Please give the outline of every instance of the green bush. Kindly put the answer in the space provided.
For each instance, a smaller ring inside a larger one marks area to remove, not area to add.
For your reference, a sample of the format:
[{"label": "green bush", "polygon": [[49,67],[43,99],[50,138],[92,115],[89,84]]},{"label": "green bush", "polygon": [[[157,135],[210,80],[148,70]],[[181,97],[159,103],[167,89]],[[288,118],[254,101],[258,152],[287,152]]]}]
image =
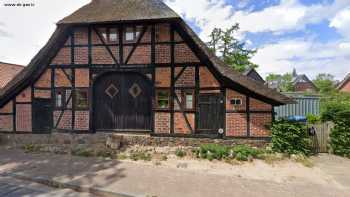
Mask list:
[{"label": "green bush", "polygon": [[184,150],[180,149],[176,149],[175,154],[176,156],[181,158],[185,156],[186,156],[186,152]]},{"label": "green bush", "polygon": [[229,154],[230,148],[227,146],[216,144],[205,144],[201,145],[197,153],[198,157],[210,160],[216,159],[219,160],[226,158]]},{"label": "green bush", "polygon": [[238,146],[234,146],[233,149],[232,149],[236,159],[240,161],[246,161],[250,158],[257,158],[258,155],[263,152],[262,150],[245,145],[236,145]]},{"label": "green bush", "polygon": [[320,122],[321,119],[320,116],[312,114],[307,114],[306,118],[307,116],[307,122],[310,124],[314,124]]},{"label": "green bush", "polygon": [[350,158],[350,111],[340,111],[342,112],[338,112],[335,116],[335,125],[330,134],[330,144],[331,150],[334,154]]},{"label": "green bush", "polygon": [[342,112],[345,111],[350,111],[350,94],[348,93],[338,93],[330,95],[329,95],[322,97],[321,102],[321,120],[325,122],[326,121],[336,121],[337,114]]},{"label": "green bush", "polygon": [[251,158],[257,158],[259,154],[265,153],[265,151],[261,149],[253,148],[247,145],[239,145],[232,147],[227,146],[218,144],[204,144],[200,146],[200,148],[194,153],[200,158],[211,160],[218,159],[216,160],[229,159],[235,159],[241,161],[247,161]]},{"label": "green bush", "polygon": [[311,152],[311,141],[308,135],[306,125],[302,124],[303,123],[292,122],[284,120],[280,120],[273,123],[272,128],[272,150],[277,152],[291,154],[300,154],[309,155]]}]

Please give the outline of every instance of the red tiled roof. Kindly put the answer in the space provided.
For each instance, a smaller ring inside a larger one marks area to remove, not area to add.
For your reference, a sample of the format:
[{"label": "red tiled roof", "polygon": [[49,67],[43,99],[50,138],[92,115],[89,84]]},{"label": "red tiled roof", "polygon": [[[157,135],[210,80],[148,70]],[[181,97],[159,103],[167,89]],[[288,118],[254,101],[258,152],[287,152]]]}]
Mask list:
[{"label": "red tiled roof", "polygon": [[2,88],[18,74],[24,67],[25,66],[20,65],[12,64],[1,62],[0,63],[0,89]]},{"label": "red tiled roof", "polygon": [[349,82],[350,82],[350,73],[348,74],[347,75],[344,79],[345,80],[341,81],[337,88],[338,89],[340,90],[341,89]]}]

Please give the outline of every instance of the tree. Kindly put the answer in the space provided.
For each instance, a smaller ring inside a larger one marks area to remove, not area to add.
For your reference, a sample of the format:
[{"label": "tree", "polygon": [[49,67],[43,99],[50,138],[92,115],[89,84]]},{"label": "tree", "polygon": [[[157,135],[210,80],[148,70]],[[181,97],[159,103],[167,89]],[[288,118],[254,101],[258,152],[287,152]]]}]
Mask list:
[{"label": "tree", "polygon": [[319,90],[320,93],[322,94],[326,94],[335,92],[336,90],[334,79],[334,76],[330,74],[321,73],[323,74],[318,74],[313,82]]},{"label": "tree", "polygon": [[289,92],[294,91],[293,85],[292,81],[293,77],[291,73],[286,73],[282,75],[278,74],[270,74],[266,77],[266,81],[269,82],[275,81],[274,82],[278,84],[278,89],[279,89],[283,92]]},{"label": "tree", "polygon": [[218,49],[222,33],[222,30],[218,28],[214,28],[210,35],[210,39],[211,39],[207,44],[210,50],[216,54]]},{"label": "tree", "polygon": [[251,50],[246,48],[244,42],[241,42],[237,39],[236,39],[234,34],[239,30],[239,24],[236,24],[231,27],[225,30],[219,29],[221,28],[216,28],[211,32],[210,36],[210,40],[207,44],[211,51],[218,55],[225,63],[229,65],[234,69],[238,71],[242,72],[249,68],[256,68],[259,66],[249,61],[252,57],[258,50]]}]

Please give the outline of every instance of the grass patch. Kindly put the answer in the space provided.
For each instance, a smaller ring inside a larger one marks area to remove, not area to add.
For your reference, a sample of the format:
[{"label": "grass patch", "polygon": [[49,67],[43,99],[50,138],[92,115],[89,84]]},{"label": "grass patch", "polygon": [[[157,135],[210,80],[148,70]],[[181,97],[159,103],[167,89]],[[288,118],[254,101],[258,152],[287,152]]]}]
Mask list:
[{"label": "grass patch", "polygon": [[42,147],[40,145],[32,144],[27,144],[23,146],[23,148],[26,154],[27,153],[35,153],[40,152],[40,151]]},{"label": "grass patch", "polygon": [[151,161],[152,159],[152,155],[146,152],[142,151],[134,151],[136,152],[132,152],[130,155],[130,159],[136,161],[140,160],[147,161]]},{"label": "grass patch", "polygon": [[258,159],[262,160],[268,164],[272,165],[273,164],[286,158],[286,156],[282,154],[276,153],[262,153],[257,155],[257,159]]},{"label": "grass patch", "polygon": [[98,157],[107,158],[112,158],[116,155],[113,153],[113,151],[105,149],[101,150],[98,150],[96,153],[97,158]]},{"label": "grass patch", "polygon": [[309,160],[305,155],[301,154],[296,154],[298,155],[291,155],[290,158],[294,161],[298,163],[301,163],[303,166],[311,168],[314,167],[314,163]]},{"label": "grass patch", "polygon": [[126,154],[119,153],[118,155],[117,153],[116,159],[119,160],[125,160],[129,158]]},{"label": "grass patch", "polygon": [[178,148],[180,149],[176,149],[175,154],[176,156],[182,158],[186,156],[186,152],[182,149]]},{"label": "grass patch", "polygon": [[223,145],[217,144],[204,144],[200,146],[200,148],[195,150],[194,153],[196,154],[197,158],[207,159],[211,161],[212,160],[216,159],[217,160],[226,160],[235,159],[239,161],[251,161],[255,158],[257,158],[259,154],[261,154],[265,152],[265,150],[261,149],[254,148],[247,145],[239,145],[231,147]]},{"label": "grass patch", "polygon": [[167,155],[162,155],[161,160],[161,161],[165,161],[169,159],[168,158]]},{"label": "grass patch", "polygon": [[90,149],[86,148],[75,148],[71,150],[71,154],[75,156],[87,157],[91,157],[94,156],[94,151]]}]

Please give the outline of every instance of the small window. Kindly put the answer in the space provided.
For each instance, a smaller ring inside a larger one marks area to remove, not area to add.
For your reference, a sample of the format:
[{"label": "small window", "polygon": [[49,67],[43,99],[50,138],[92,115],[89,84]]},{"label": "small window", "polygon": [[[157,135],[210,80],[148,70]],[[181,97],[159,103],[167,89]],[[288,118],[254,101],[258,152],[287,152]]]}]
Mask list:
[{"label": "small window", "polygon": [[88,101],[88,90],[86,89],[80,89],[75,91],[76,93],[76,107],[80,109],[87,109],[89,104]]},{"label": "small window", "polygon": [[234,105],[241,105],[242,103],[242,99],[238,98],[235,98],[231,100],[231,104]]},{"label": "small window", "polygon": [[118,37],[117,30],[116,28],[113,28],[109,29],[109,42],[117,42],[118,41]]},{"label": "small window", "polygon": [[105,41],[109,40],[108,39],[107,29],[105,28],[101,29],[100,30],[101,34],[104,40]]},{"label": "small window", "polygon": [[162,109],[166,109],[169,108],[169,100],[170,94],[168,90],[158,90],[157,93],[157,107]]},{"label": "small window", "polygon": [[186,92],[185,96],[186,102],[186,109],[193,109],[194,104],[193,99],[193,92]]},{"label": "small window", "polygon": [[126,27],[125,36],[125,40],[128,41],[133,41],[135,38],[135,32],[133,27],[128,27],[127,29]]},{"label": "small window", "polygon": [[55,95],[55,107],[58,108],[63,108],[64,106],[64,91],[62,90],[56,90]]},{"label": "small window", "polygon": [[139,37],[142,30],[142,26],[136,26],[135,37],[135,39]]}]

